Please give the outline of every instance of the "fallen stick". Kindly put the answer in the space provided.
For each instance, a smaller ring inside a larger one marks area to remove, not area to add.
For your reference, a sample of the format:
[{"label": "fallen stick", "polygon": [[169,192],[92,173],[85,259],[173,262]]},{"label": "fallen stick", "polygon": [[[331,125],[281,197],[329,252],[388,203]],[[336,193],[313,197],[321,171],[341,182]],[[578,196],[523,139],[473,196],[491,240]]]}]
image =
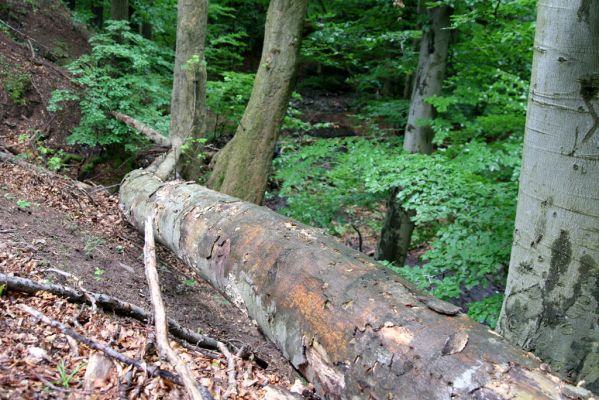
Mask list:
[{"label": "fallen stick", "polygon": [[223,395],[223,399],[234,398],[238,393],[237,389],[236,368],[235,358],[234,357],[223,343],[218,343],[219,349],[223,354],[227,360],[228,364],[227,368],[228,380],[228,387]]},{"label": "fallen stick", "polygon": [[163,300],[160,292],[159,279],[156,267],[156,263],[155,246],[153,232],[153,221],[151,215],[146,219],[145,232],[144,261],[146,276],[150,291],[151,300],[154,310],[154,320],[156,332],[156,342],[160,356],[171,364],[179,375],[184,386],[188,394],[192,400],[204,400],[212,397],[205,388],[198,384],[191,371],[175,351],[171,347],[168,341],[167,319]]},{"label": "fallen stick", "polygon": [[153,142],[161,146],[166,147],[171,147],[170,139],[164,136],[158,131],[131,117],[127,115],[117,112],[111,112],[112,116],[116,119],[122,122],[141,133],[147,137]]},{"label": "fallen stick", "polygon": [[[152,315],[142,308],[138,306],[108,295],[86,291],[82,291],[71,287],[53,284],[48,284],[36,282],[29,279],[11,276],[0,273],[0,284],[5,284],[8,290],[16,291],[33,294],[39,291],[45,291],[60,296],[77,303],[84,303],[92,305],[94,301],[100,307],[106,310],[115,312],[129,316],[140,321],[145,322],[151,319]],[[218,345],[219,341],[210,337],[196,333],[189,329],[182,326],[174,320],[169,318],[168,321],[169,330],[173,336],[186,341],[196,346],[214,350],[218,350]]]},{"label": "fallen stick", "polygon": [[124,355],[110,347],[94,341],[76,332],[72,329],[58,321],[50,318],[36,309],[23,304],[18,304],[16,307],[36,318],[48,325],[58,329],[64,334],[69,336],[95,350],[101,351],[108,356],[127,365],[131,365],[155,377],[159,377],[167,379],[178,385],[182,384],[180,379],[177,375],[165,370],[163,370],[154,365],[144,363]]}]

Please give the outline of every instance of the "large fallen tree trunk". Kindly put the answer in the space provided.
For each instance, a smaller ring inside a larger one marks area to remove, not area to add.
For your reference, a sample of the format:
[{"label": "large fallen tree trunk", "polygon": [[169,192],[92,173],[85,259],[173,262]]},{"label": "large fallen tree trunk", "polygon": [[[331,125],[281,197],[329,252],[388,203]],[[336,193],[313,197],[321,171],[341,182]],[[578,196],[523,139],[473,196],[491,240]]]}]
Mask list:
[{"label": "large fallen tree trunk", "polygon": [[121,207],[131,223],[141,230],[148,215],[154,215],[156,237],[253,318],[296,368],[315,384],[321,394],[330,398],[421,399],[477,398],[484,399],[518,398],[537,399],[558,399],[570,392],[585,390],[565,385],[545,371],[533,356],[510,345],[497,335],[458,312],[456,307],[425,295],[398,276],[373,262],[367,256],[345,247],[314,229],[302,225],[268,210],[187,182],[163,182],[150,173],[139,170],[128,174],[121,187]]}]

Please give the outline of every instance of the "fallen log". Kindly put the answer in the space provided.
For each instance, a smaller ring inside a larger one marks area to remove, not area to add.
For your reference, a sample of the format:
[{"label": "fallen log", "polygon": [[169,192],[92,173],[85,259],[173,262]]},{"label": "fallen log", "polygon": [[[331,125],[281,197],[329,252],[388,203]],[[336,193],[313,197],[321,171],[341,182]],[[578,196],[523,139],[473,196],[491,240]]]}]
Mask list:
[{"label": "fallen log", "polygon": [[320,394],[329,398],[424,399],[474,398],[481,399],[523,398],[538,399],[560,399],[570,387],[548,373],[532,355],[514,347],[486,327],[471,320],[456,307],[426,295],[392,272],[375,263],[365,255],[343,246],[315,229],[307,227],[261,207],[221,194],[188,182],[163,182],[147,171],[137,170],[127,175],[120,189],[121,208],[128,219],[137,229],[143,230],[145,217],[153,216],[156,237],[236,304],[247,312],[297,369],[314,384]]}]

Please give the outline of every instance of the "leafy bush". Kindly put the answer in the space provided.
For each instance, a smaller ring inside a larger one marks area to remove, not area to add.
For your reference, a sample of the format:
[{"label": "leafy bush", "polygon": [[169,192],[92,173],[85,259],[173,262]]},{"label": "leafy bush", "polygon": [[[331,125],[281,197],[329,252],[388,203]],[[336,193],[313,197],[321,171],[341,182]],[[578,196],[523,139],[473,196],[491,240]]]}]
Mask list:
[{"label": "leafy bush", "polygon": [[8,95],[9,100],[15,104],[20,105],[27,105],[26,95],[31,86],[31,77],[29,73],[16,69],[11,68],[4,59],[0,59],[0,75],[4,88]]},{"label": "leafy bush", "polygon": [[66,101],[78,100],[82,112],[80,124],[72,132],[68,139],[69,144],[83,144],[92,146],[118,144],[124,145],[126,149],[132,151],[144,140],[134,131],[112,117],[109,112],[116,111],[121,112],[138,119],[164,133],[168,134],[170,94],[172,83],[172,70],[173,52],[160,47],[130,30],[128,23],[121,21],[108,21],[106,31],[91,38],[92,51],[70,64],[68,68],[74,75],[73,81],[84,88],[83,94],[63,90],[55,92],[49,106],[50,111],[59,111]]}]

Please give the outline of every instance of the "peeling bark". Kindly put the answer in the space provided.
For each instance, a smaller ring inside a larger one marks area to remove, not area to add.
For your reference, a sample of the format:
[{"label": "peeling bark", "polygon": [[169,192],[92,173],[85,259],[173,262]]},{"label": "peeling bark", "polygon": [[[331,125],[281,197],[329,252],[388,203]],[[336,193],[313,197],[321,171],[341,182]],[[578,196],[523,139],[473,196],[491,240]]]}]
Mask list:
[{"label": "peeling bark", "polygon": [[458,313],[456,307],[425,295],[397,275],[373,262],[365,255],[343,246],[317,230],[300,224],[266,209],[188,182],[163,182],[150,173],[138,169],[125,178],[120,191],[121,208],[131,223],[141,230],[147,216],[154,217],[156,238],[167,246],[251,317],[299,371],[316,386],[321,395],[335,399],[353,399],[364,398],[387,399],[513,398],[558,399],[561,395],[559,380],[542,371],[534,358],[509,344],[485,327]]},{"label": "peeling bark", "polygon": [[598,100],[599,86],[599,47],[593,44],[599,43],[599,0],[544,0],[538,2],[538,8],[531,87],[529,99],[515,230],[506,294],[497,329],[513,342],[533,352],[569,380],[584,381],[586,387],[599,394],[599,134]]}]

